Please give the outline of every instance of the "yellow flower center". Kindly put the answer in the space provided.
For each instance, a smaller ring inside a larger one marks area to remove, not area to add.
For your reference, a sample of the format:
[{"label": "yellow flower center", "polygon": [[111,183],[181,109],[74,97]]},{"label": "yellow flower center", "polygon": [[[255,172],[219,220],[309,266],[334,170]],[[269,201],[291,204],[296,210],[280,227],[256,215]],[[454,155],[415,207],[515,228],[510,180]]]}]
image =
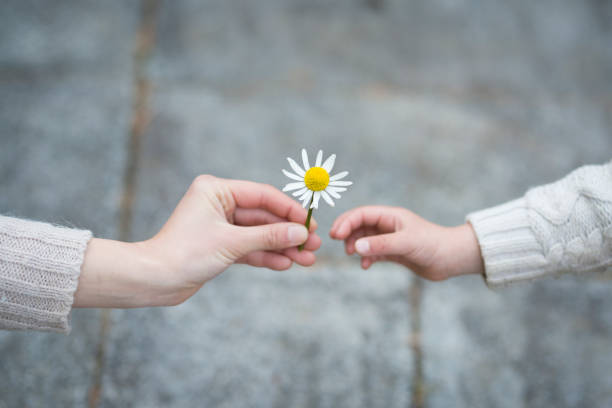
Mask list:
[{"label": "yellow flower center", "polygon": [[304,179],[305,184],[310,190],[315,191],[320,191],[324,190],[328,186],[330,177],[327,171],[321,167],[311,167],[306,173]]}]

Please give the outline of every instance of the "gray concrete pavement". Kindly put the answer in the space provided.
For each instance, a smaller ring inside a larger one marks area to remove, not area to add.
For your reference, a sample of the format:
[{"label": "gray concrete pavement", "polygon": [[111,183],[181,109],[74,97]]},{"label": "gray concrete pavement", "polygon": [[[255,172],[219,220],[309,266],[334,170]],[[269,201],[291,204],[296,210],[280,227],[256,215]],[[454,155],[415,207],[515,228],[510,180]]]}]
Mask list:
[{"label": "gray concrete pavement", "polygon": [[[352,206],[373,203],[405,206],[441,224],[459,224],[468,212],[519,196],[530,186],[553,181],[581,164],[608,161],[612,151],[612,33],[609,23],[612,9],[607,2],[438,0],[418,3],[399,1],[180,1],[162,1],[151,9],[156,18],[150,56],[133,58],[143,14],[137,2],[70,2],[54,7],[38,2],[7,2],[0,9],[0,212],[91,228],[99,236],[118,237],[120,205],[137,82],[151,86],[145,109],[150,119],[139,146],[132,220],[126,227],[132,240],[150,237],[164,221],[195,175],[205,173],[282,185],[286,156],[296,157],[302,147],[338,153],[337,168],[350,170],[354,184],[333,209],[324,205],[315,215],[324,234],[335,217]],[[26,333],[0,333],[0,406],[88,406],[88,395],[99,373],[99,406],[316,407],[549,407],[610,406],[612,304],[607,300],[612,284],[605,275],[569,277],[496,291],[488,290],[478,277],[440,283],[420,282],[398,266],[378,265],[364,273],[338,243],[325,239],[316,267],[280,273],[233,267],[187,302],[177,308],[113,311],[107,337],[100,337],[100,312],[77,311],[72,336]]]},{"label": "gray concrete pavement", "polygon": [[410,333],[410,309],[405,301],[410,279],[399,267],[375,274],[357,271],[347,263],[343,265],[318,266],[311,270],[297,268],[286,273],[267,271],[256,273],[244,267],[234,268],[213,284],[207,286],[187,303],[176,308],[113,313],[113,329],[110,337],[102,406],[223,406],[284,407],[288,406],[365,407],[378,404],[390,407],[405,407],[410,401],[412,356],[407,344]]},{"label": "gray concrete pavement", "polygon": [[[131,101],[131,44],[137,19],[136,8],[118,4],[98,8],[95,2],[69,2],[49,8],[42,2],[10,1],[0,5],[0,187],[0,213],[36,219],[93,230],[97,236],[116,237],[118,206],[122,185]],[[15,332],[0,332],[0,407],[79,407],[87,405],[87,395],[95,371],[101,314],[95,310],[78,310],[72,316],[73,333],[68,337],[55,334]],[[109,26],[103,20],[115,22]]]}]

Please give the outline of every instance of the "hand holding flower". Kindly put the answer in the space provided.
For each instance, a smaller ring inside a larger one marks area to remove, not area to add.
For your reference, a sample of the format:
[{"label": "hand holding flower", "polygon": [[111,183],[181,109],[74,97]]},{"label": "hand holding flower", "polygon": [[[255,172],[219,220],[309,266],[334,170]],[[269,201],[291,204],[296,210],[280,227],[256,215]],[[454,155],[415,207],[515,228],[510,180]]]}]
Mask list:
[{"label": "hand holding flower", "polygon": [[[75,307],[135,307],[178,304],[190,297],[205,283],[212,279],[234,263],[241,263],[278,270],[286,270],[294,263],[310,267],[315,261],[314,251],[320,247],[320,237],[304,228],[307,213],[300,205],[273,187],[252,182],[220,179],[212,176],[198,176],[159,233],[147,241],[128,243],[94,238],[89,245],[75,297]],[[299,252],[295,246],[305,243],[305,251]],[[316,228],[315,222],[309,229],[313,233]]]}]

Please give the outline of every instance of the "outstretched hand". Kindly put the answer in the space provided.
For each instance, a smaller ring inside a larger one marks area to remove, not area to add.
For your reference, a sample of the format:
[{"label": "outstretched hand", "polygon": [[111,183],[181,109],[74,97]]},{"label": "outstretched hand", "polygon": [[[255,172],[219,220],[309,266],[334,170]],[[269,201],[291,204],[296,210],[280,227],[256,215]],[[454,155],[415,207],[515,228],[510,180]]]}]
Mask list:
[{"label": "outstretched hand", "polygon": [[482,273],[483,267],[477,240],[473,231],[469,224],[449,228],[434,224],[403,208],[383,206],[366,206],[353,209],[341,215],[336,219],[330,231],[330,236],[335,239],[344,241],[347,254],[351,255],[355,253],[361,256],[361,267],[367,269],[374,263],[382,261],[390,261],[402,264],[426,279],[437,281],[458,275],[472,273]]},{"label": "outstretched hand", "polygon": [[[295,263],[305,266],[313,265],[316,259],[314,251],[320,247],[322,241],[314,232],[317,227],[316,221],[311,221],[310,232],[303,226],[308,213],[298,203],[271,186],[252,182],[222,179],[211,176],[199,176],[194,181],[166,223],[156,235],[147,241],[132,243],[95,239],[89,243],[75,298],[75,307],[131,307],[178,304],[190,297],[205,283],[212,279],[234,263],[241,263],[278,270],[288,269]],[[305,242],[305,250],[298,251],[297,246]]]},{"label": "outstretched hand", "polygon": [[[312,265],[316,259],[313,251],[319,248],[321,241],[317,234],[310,235],[304,226],[307,213],[299,204],[272,186],[246,181],[222,179],[207,175],[197,177],[159,233],[150,240],[149,244],[160,249],[173,249],[166,256],[176,259],[169,263],[182,266],[180,273],[186,274],[190,280],[204,282],[213,278],[235,262],[278,270],[289,269],[293,262],[306,266]],[[304,242],[307,250],[299,252],[296,247]],[[317,225],[314,221],[310,229],[312,233],[316,230]]]}]

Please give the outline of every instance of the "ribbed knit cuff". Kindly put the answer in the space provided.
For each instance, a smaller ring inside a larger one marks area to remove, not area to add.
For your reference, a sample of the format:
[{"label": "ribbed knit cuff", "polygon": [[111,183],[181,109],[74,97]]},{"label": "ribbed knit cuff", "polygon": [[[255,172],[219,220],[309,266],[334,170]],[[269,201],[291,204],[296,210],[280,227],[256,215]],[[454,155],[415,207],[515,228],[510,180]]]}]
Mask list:
[{"label": "ribbed knit cuff", "polygon": [[71,330],[69,317],[87,245],[93,234],[89,231],[64,228],[48,224],[0,216],[0,329],[27,329],[62,332],[67,333]]},{"label": "ribbed knit cuff", "polygon": [[501,205],[469,214],[466,218],[474,228],[480,247],[485,266],[485,275],[486,283],[490,286],[499,286],[514,282],[538,278],[550,272],[550,267],[543,253],[542,247],[531,230],[525,198],[521,198]]}]

